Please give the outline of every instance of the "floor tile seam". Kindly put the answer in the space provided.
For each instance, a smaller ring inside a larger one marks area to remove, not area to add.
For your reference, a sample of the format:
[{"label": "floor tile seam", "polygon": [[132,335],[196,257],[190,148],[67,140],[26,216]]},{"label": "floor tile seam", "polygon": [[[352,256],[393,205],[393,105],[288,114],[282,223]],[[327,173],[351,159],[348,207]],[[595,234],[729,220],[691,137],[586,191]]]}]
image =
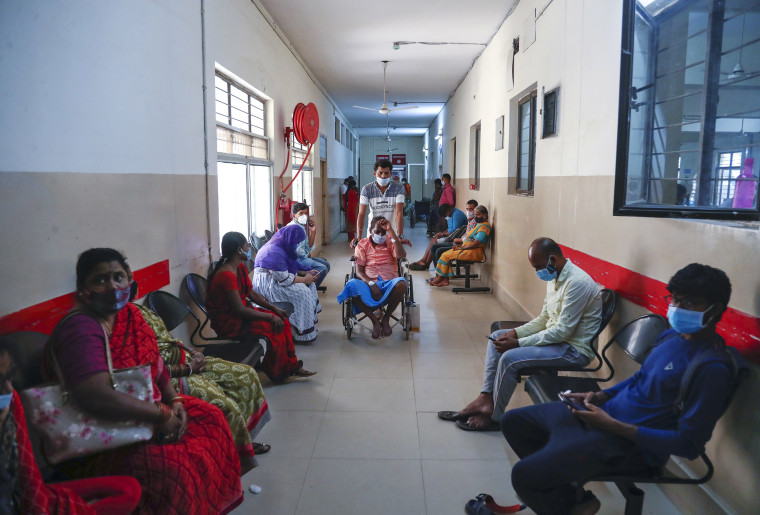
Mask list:
[{"label": "floor tile seam", "polygon": [[306,472],[303,477],[302,483],[298,493],[298,497],[293,515],[297,514],[302,501],[306,481],[308,477],[311,466],[311,458],[308,458],[309,462],[307,466]]}]

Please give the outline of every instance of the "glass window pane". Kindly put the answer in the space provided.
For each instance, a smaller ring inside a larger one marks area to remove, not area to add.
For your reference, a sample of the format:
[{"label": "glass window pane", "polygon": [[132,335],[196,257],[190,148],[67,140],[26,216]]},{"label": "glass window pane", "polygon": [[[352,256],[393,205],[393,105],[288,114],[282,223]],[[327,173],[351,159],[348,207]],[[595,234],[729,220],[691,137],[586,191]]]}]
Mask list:
[{"label": "glass window pane", "polygon": [[218,198],[219,210],[219,225],[220,237],[230,231],[236,231],[246,235],[250,234],[249,227],[246,170],[246,165],[220,162],[217,165]]},{"label": "glass window pane", "polygon": [[260,236],[264,235],[264,230],[272,230],[272,205],[271,182],[271,171],[269,167],[263,166],[251,166],[251,176],[252,192],[251,192],[253,232]]}]

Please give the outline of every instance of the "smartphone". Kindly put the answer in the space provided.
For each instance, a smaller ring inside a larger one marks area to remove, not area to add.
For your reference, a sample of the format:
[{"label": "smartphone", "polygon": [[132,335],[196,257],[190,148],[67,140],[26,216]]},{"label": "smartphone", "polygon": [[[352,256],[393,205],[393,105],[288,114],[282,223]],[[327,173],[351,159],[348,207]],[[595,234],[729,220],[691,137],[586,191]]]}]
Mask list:
[{"label": "smartphone", "polygon": [[309,273],[313,276],[318,276],[319,274],[319,272],[315,270],[311,270]]},{"label": "smartphone", "polygon": [[314,225],[314,221],[310,218],[308,218],[308,225],[311,227],[315,226]]},{"label": "smartphone", "polygon": [[488,335],[487,338],[487,339],[492,341],[496,341],[496,338],[491,337],[493,336]]},{"label": "smartphone", "polygon": [[566,404],[574,409],[581,411],[589,411],[589,409],[584,405],[570,398],[565,396],[561,391],[558,395],[559,400]]}]

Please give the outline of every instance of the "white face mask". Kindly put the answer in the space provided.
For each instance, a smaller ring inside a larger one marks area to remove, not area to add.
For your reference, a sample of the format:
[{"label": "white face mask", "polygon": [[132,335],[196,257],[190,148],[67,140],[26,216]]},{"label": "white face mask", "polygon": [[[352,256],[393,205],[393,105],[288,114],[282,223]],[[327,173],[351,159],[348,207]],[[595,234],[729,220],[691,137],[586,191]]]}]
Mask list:
[{"label": "white face mask", "polygon": [[383,187],[388,186],[391,180],[390,178],[384,178],[376,177],[376,182],[377,182],[379,186]]},{"label": "white face mask", "polygon": [[297,222],[302,225],[306,225],[308,220],[308,216],[306,214],[302,214],[297,218]]},{"label": "white face mask", "polygon": [[467,218],[470,219],[474,218],[475,214],[474,210],[467,210]]},{"label": "white face mask", "polygon": [[376,233],[373,233],[372,236],[373,241],[377,244],[382,244],[386,242],[386,235],[380,235]]}]

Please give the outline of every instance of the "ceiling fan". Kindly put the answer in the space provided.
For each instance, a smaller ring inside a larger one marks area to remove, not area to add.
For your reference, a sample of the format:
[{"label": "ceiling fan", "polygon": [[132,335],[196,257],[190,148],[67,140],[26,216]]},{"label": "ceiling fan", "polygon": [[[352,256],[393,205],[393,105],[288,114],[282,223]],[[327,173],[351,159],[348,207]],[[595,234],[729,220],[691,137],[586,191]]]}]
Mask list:
[{"label": "ceiling fan", "polygon": [[386,136],[384,137],[379,137],[377,138],[388,142],[388,151],[389,153],[393,151],[398,150],[398,148],[391,148],[391,141],[392,143],[390,132],[390,127],[388,122],[388,118],[386,115]]},{"label": "ceiling fan", "polygon": [[403,110],[414,109],[419,106],[410,106],[390,109],[388,106],[386,100],[387,89],[386,76],[386,69],[389,61],[385,60],[382,61],[383,71],[383,105],[379,108],[374,108],[359,106],[353,106],[351,107],[368,110],[375,111],[382,115],[387,115],[391,112]]}]

